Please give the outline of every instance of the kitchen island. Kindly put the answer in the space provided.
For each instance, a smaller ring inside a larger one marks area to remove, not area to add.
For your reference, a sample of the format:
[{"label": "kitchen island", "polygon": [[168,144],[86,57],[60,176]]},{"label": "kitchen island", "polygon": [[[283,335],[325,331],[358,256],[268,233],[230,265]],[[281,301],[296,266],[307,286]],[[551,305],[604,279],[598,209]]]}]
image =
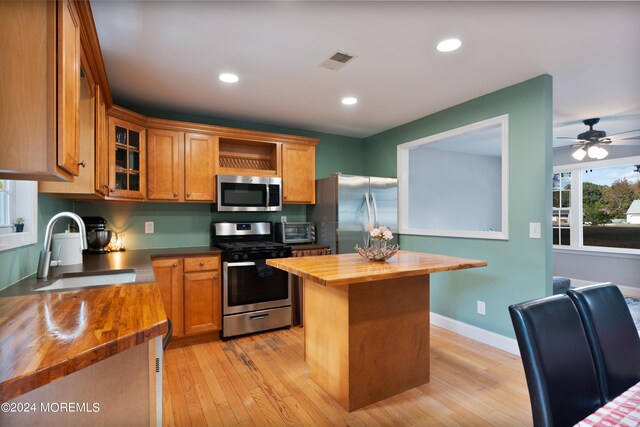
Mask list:
[{"label": "kitchen island", "polygon": [[368,262],[356,254],[349,254],[296,258],[269,259],[266,263],[300,277],[304,280],[304,355],[310,370],[310,377],[346,409],[351,411],[423,384],[429,382],[429,274],[434,273],[487,266],[487,261],[405,251],[400,251],[387,262]]}]

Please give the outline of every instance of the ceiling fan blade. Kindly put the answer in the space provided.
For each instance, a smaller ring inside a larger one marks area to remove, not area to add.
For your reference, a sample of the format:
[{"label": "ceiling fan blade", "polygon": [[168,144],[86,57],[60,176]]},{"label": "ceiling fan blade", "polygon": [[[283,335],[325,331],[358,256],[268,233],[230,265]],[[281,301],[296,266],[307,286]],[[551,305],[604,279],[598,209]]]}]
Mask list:
[{"label": "ceiling fan blade", "polygon": [[574,149],[579,147],[583,147],[583,145],[581,144],[571,144],[573,145],[569,145],[558,147],[553,147],[553,150],[559,150],[570,149]]},{"label": "ceiling fan blade", "polygon": [[640,136],[636,136],[638,137],[634,137],[622,138],[621,141],[636,140],[640,140]]},{"label": "ceiling fan blade", "polygon": [[609,138],[614,137],[618,137],[620,135],[637,132],[640,132],[640,129],[635,129],[637,130],[633,130],[622,132],[621,132],[614,134],[608,135]]},{"label": "ceiling fan blade", "polygon": [[614,141],[612,145],[621,146],[627,145],[632,146],[639,146],[640,144],[640,138],[630,138],[626,139],[619,139]]},{"label": "ceiling fan blade", "polygon": [[589,142],[586,140],[578,139],[570,137],[556,137],[556,139],[568,140],[572,141],[581,142]]}]

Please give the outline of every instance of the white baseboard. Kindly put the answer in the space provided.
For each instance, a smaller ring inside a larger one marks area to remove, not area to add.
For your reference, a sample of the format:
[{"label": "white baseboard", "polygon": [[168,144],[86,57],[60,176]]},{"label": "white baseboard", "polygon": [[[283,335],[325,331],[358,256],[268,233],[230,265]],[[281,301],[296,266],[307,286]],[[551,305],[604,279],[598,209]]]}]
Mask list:
[{"label": "white baseboard", "polygon": [[520,355],[516,339],[507,337],[472,325],[431,312],[430,315],[432,324],[462,335],[468,338],[472,339],[518,356]]}]

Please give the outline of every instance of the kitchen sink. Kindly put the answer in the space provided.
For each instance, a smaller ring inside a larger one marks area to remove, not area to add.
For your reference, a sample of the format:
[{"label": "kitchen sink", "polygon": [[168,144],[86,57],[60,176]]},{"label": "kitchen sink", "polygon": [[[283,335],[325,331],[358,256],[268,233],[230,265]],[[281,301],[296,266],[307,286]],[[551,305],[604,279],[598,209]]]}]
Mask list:
[{"label": "kitchen sink", "polygon": [[122,270],[113,270],[102,272],[68,273],[56,277],[52,283],[43,287],[32,289],[36,291],[69,290],[108,285],[113,284],[117,284],[130,283],[136,281],[136,273],[135,269],[124,269]]}]

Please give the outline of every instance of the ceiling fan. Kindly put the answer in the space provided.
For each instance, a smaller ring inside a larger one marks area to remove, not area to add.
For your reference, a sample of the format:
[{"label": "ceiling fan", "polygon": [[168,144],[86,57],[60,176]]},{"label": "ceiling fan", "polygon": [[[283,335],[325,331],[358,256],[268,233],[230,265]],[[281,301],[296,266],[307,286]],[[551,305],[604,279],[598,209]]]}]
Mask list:
[{"label": "ceiling fan", "polygon": [[625,137],[621,135],[630,134],[636,132],[640,132],[640,129],[622,132],[607,136],[606,131],[596,130],[592,127],[599,122],[601,118],[592,118],[583,120],[584,125],[589,126],[589,130],[579,134],[576,138],[568,137],[557,137],[557,139],[569,140],[579,142],[565,148],[578,148],[572,155],[576,160],[581,161],[588,155],[589,158],[600,160],[608,156],[608,151],[601,146],[614,143],[622,146],[636,140],[640,142],[640,136],[633,136],[629,135]]}]

